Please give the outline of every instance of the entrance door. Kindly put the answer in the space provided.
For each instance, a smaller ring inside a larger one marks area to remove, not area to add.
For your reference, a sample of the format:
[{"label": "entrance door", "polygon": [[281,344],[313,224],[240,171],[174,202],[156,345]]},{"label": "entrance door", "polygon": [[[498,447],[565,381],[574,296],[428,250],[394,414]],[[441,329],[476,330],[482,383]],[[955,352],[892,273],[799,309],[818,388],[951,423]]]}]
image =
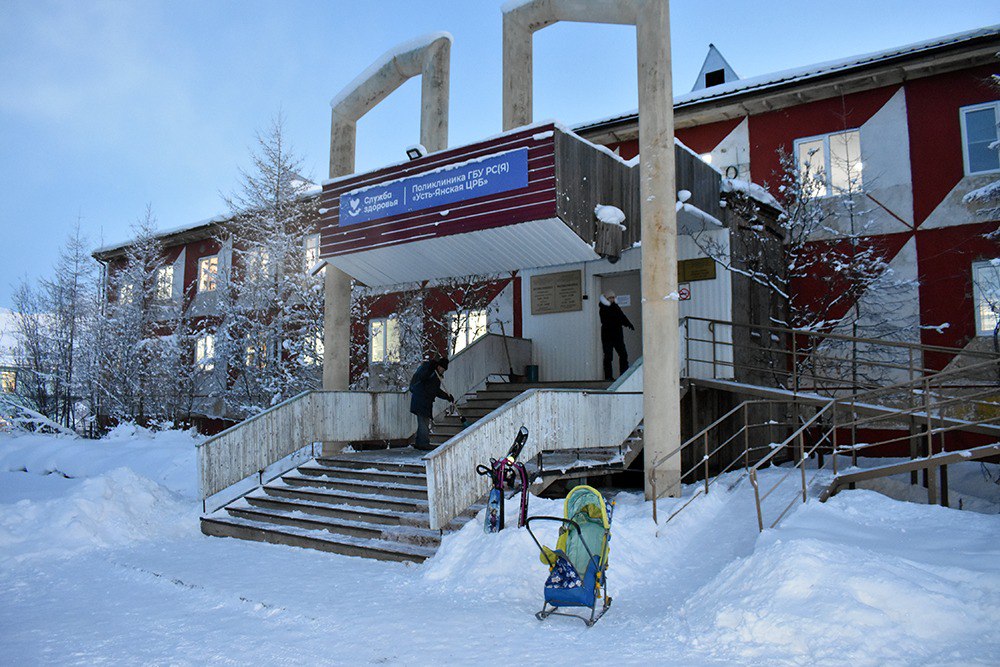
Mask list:
[{"label": "entrance door", "polygon": [[[617,296],[616,301],[626,316],[635,327],[635,332],[625,328],[624,333],[624,339],[630,364],[642,355],[641,281],[638,270],[600,276],[600,283],[601,295],[613,290]],[[598,375],[603,378],[603,358],[599,335],[597,339]],[[618,377],[618,360],[616,355],[612,365],[613,376]]]}]

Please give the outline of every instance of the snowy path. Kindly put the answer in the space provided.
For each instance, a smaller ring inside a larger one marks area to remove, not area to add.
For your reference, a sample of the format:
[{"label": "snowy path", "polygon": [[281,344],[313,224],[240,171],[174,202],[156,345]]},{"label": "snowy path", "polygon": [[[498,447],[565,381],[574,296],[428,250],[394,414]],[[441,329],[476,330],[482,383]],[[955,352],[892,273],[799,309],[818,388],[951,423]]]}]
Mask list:
[{"label": "snowy path", "polygon": [[[845,492],[828,503],[798,506],[775,531],[757,534],[751,488],[745,481],[730,493],[721,483],[655,535],[649,506],[636,494],[619,494],[611,547],[611,610],[592,630],[571,619],[535,620],[546,572],[528,535],[519,529],[487,537],[475,523],[446,539],[436,558],[420,566],[371,561],[273,545],[205,537],[198,532],[194,503],[132,471],[149,469],[136,459],[125,470],[77,465],[81,480],[19,472],[0,472],[0,642],[15,664],[480,664],[488,662],[604,664],[726,665],[739,664],[993,664],[1000,640],[1000,516],[898,502],[870,491]],[[532,499],[532,514],[561,514],[559,502]],[[661,512],[678,501],[663,501]]]}]

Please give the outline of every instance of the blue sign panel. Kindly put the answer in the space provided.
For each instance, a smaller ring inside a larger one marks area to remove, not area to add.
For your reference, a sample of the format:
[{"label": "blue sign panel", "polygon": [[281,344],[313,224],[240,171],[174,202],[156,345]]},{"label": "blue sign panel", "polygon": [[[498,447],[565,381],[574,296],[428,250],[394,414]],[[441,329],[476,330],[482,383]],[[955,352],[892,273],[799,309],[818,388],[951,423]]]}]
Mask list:
[{"label": "blue sign panel", "polygon": [[526,187],[528,183],[527,147],[510,151],[446,167],[430,172],[379,185],[359,189],[340,195],[339,227],[348,226],[410,212],[417,211]]}]

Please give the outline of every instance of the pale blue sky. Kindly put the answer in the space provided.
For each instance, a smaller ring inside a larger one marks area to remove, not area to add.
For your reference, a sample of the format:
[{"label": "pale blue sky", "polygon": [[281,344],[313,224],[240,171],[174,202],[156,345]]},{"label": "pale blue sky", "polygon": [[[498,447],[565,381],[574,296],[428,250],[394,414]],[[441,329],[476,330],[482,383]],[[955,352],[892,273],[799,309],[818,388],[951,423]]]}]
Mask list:
[{"label": "pale blue sky", "polygon": [[[374,59],[400,42],[441,29],[453,33],[450,142],[459,145],[500,131],[501,0],[262,1],[85,1],[0,0],[0,260],[0,307],[10,306],[11,287],[21,276],[45,274],[78,215],[94,246],[127,238],[129,226],[150,203],[162,229],[187,224],[225,211],[219,193],[232,191],[255,134],[280,109],[286,117],[288,135],[314,181],[326,178],[330,98]],[[673,0],[672,16],[675,92],[688,92],[712,41],[741,77],[749,77],[1000,23],[1000,5],[994,0],[906,1],[841,0],[837,2]],[[570,124],[611,115],[637,107],[633,28],[560,23],[535,36],[535,118],[555,118]],[[402,159],[404,146],[417,142],[419,80],[412,80],[359,123],[358,169],[366,169]]]}]

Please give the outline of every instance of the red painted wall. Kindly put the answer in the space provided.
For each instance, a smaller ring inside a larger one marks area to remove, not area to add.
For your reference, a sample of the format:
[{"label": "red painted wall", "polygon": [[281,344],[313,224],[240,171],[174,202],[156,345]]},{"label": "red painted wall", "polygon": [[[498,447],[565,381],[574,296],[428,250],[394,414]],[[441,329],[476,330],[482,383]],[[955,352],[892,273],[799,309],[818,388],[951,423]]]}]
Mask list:
[{"label": "red painted wall", "polygon": [[906,83],[906,103],[910,137],[910,153],[912,180],[914,187],[914,217],[918,226],[925,220],[964,176],[962,145],[959,111],[960,107],[999,99],[1000,95],[995,87],[990,86],[989,77],[1000,70],[1000,65],[963,70],[914,80]]}]

